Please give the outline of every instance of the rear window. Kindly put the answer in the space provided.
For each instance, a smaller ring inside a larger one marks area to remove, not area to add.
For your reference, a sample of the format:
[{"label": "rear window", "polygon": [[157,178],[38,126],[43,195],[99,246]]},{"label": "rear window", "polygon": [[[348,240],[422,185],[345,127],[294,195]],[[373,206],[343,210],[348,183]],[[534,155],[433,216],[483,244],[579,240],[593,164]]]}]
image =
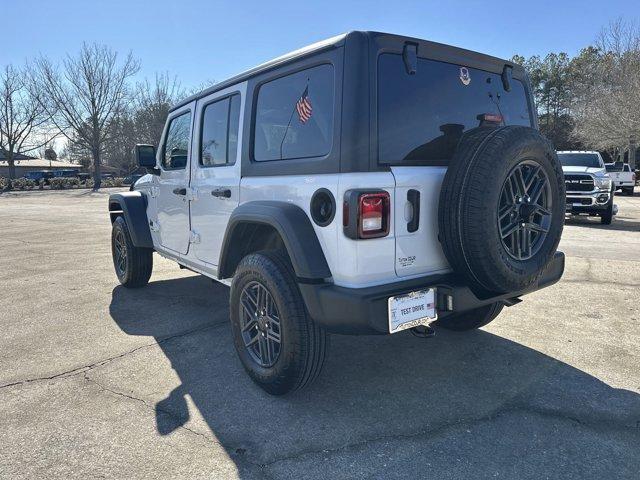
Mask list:
[{"label": "rear window", "polygon": [[609,172],[630,172],[631,170],[629,164],[627,164],[620,162],[615,162],[617,163],[605,164],[606,171]]},{"label": "rear window", "polygon": [[601,168],[602,166],[598,154],[594,153],[558,153],[558,157],[562,165],[563,166],[568,167],[573,166],[591,168]]},{"label": "rear window", "polygon": [[506,125],[517,125],[532,126],[526,91],[521,81],[512,79],[510,93],[504,90],[500,75],[481,70],[443,62],[418,58],[416,74],[408,75],[401,54],[382,54],[378,61],[378,163],[396,165],[446,165],[453,155],[457,144],[463,133],[490,121],[494,122],[501,117]]},{"label": "rear window", "polygon": [[325,156],[331,151],[333,133],[334,83],[333,65],[325,64],[282,77],[264,84],[259,88],[256,109],[254,132],[254,160],[265,161]]}]

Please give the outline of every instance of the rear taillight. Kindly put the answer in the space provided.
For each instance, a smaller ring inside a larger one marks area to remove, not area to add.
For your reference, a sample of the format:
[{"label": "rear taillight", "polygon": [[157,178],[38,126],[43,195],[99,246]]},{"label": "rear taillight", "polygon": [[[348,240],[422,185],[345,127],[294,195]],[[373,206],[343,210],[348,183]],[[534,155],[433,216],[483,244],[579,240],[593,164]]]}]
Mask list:
[{"label": "rear taillight", "polygon": [[373,191],[351,190],[345,194],[345,201],[343,211],[343,220],[344,232],[349,238],[358,239],[364,239],[384,237],[389,234],[390,218],[390,196],[388,192],[384,191]]},{"label": "rear taillight", "polygon": [[360,238],[369,238],[387,236],[389,229],[389,211],[390,197],[388,192],[379,193],[362,194],[359,199],[358,229]]}]

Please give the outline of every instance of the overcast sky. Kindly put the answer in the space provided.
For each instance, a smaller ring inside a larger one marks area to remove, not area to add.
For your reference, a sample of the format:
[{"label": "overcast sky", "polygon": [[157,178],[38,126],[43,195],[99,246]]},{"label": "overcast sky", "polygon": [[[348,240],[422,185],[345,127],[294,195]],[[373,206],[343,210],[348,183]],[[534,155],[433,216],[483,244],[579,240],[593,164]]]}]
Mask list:
[{"label": "overcast sky", "polygon": [[142,63],[141,76],[151,76],[158,71],[177,75],[185,88],[191,88],[210,80],[221,80],[271,58],[324,38],[355,29],[383,31],[408,35],[455,45],[506,58],[517,52],[526,56],[564,50],[573,55],[594,39],[604,24],[630,12],[640,17],[639,2],[618,0],[546,1],[387,1],[271,1],[139,0],[88,1],[58,0],[54,2],[26,0],[0,0],[2,16],[2,41],[0,49],[0,66],[9,63],[21,63],[41,52],[57,61],[68,52],[76,52],[83,41],[105,43],[120,52],[132,50]]}]

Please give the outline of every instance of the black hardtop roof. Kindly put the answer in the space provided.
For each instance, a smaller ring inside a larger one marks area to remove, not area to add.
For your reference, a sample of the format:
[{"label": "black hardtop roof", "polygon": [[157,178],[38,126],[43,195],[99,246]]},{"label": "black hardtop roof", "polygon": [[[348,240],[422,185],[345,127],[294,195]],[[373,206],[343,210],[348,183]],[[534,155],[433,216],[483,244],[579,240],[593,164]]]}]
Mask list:
[{"label": "black hardtop roof", "polygon": [[471,57],[495,64],[509,65],[520,71],[520,66],[509,61],[470,50],[407,36],[371,31],[351,31],[312,44],[273,59],[209,87],[180,101],[171,108],[172,111],[200,98],[233,85],[247,80],[259,74],[324,50],[335,48],[343,46],[348,37],[352,35],[364,35],[370,38],[383,37],[400,42],[414,42],[443,50],[455,57]]}]

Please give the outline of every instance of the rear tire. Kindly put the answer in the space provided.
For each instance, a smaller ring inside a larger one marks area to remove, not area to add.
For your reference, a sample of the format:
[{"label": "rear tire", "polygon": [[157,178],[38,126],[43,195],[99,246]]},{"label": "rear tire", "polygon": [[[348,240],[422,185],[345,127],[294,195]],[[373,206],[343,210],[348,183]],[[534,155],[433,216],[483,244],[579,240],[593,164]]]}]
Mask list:
[{"label": "rear tire", "polygon": [[497,302],[474,309],[463,313],[450,315],[437,320],[434,324],[435,326],[454,331],[466,331],[476,329],[485,326],[496,318],[502,310],[504,306],[501,302]]},{"label": "rear tire", "polygon": [[240,263],[233,278],[230,297],[230,317],[235,348],[245,369],[253,381],[268,393],[274,395],[282,395],[302,388],[312,383],[321,371],[327,350],[328,334],[309,317],[295,280],[295,275],[287,258],[272,251],[262,251],[246,256]]},{"label": "rear tire", "polygon": [[119,281],[124,286],[128,288],[138,288],[146,285],[150,278],[153,266],[153,250],[148,248],[135,247],[132,242],[128,227],[124,218],[120,216],[115,219],[112,226],[112,254],[115,271]]},{"label": "rear tire", "polygon": [[624,187],[622,188],[622,192],[627,195],[633,196],[634,194],[634,188],[633,186],[631,187]]}]

